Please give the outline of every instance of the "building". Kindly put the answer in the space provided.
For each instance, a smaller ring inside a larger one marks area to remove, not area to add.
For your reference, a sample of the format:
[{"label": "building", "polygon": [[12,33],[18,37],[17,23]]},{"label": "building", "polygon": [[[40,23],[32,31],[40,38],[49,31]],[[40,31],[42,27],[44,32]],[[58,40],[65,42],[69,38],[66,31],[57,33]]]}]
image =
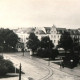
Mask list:
[{"label": "building", "polygon": [[26,44],[27,40],[28,42],[29,34],[34,32],[35,29],[33,28],[20,28],[18,29],[14,30],[16,29],[12,30],[17,34],[20,39],[19,38],[19,42],[16,46],[17,50],[20,51],[21,51],[23,47],[25,51],[26,50],[27,50]]},{"label": "building", "polygon": [[[40,41],[42,37],[49,36],[50,38],[51,41],[52,39],[52,43],[53,41],[55,48],[57,46],[59,41],[60,41],[61,36],[65,31],[69,32],[71,37],[72,37],[73,40],[75,38],[73,37],[79,38],[79,43],[80,41],[80,28],[79,30],[77,29],[70,29],[62,28],[58,28],[54,25],[51,27],[40,27],[28,28],[24,28],[14,29],[13,31],[19,36],[21,44],[22,45],[23,42],[24,44],[24,48],[27,49],[26,44],[27,40],[28,41],[30,33],[35,33],[35,34],[38,38]],[[23,48],[20,46],[20,43],[18,43],[17,49],[18,47],[21,48],[19,47]],[[19,50],[20,50],[21,49],[19,49]]]}]

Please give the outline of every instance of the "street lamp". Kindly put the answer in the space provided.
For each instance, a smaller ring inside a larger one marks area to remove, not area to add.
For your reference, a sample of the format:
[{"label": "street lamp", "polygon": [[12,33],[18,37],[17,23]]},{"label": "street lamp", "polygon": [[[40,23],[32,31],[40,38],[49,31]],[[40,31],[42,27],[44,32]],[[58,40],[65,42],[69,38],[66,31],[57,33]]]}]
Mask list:
[{"label": "street lamp", "polygon": [[73,59],[70,60],[71,64],[71,69],[73,66]]},{"label": "street lamp", "polygon": [[19,73],[19,80],[21,80],[21,64],[20,62]]}]

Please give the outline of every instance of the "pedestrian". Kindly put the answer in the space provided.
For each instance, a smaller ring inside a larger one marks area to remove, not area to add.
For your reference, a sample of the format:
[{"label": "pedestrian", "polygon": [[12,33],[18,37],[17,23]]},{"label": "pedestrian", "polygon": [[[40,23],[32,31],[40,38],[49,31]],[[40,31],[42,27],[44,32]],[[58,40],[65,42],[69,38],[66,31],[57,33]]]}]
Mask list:
[{"label": "pedestrian", "polygon": [[64,63],[62,61],[62,66],[64,69]]},{"label": "pedestrian", "polygon": [[62,62],[60,62],[60,70],[62,67]]},{"label": "pedestrian", "polygon": [[24,48],[22,48],[23,55],[24,57]]}]

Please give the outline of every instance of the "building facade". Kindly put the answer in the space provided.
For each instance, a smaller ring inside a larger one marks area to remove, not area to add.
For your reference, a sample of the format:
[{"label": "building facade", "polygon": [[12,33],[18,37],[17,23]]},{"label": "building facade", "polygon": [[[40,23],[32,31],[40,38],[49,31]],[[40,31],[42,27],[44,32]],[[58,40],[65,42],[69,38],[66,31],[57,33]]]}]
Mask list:
[{"label": "building facade", "polygon": [[[42,37],[49,36],[51,41],[52,40],[53,43],[53,42],[55,47],[58,45],[58,42],[60,41],[61,36],[65,31],[69,32],[71,37],[72,37],[73,40],[75,36],[77,38],[79,39],[79,42],[80,42],[80,29],[78,30],[78,29],[66,29],[66,28],[58,28],[54,25],[52,27],[34,27],[34,28],[20,28],[20,29],[13,30],[18,36],[20,38],[20,42],[21,42],[22,47],[20,46],[20,43],[18,43],[17,48],[20,51],[20,47],[21,47],[21,48],[24,47],[24,49],[27,49],[26,44],[29,38],[30,33],[35,33],[35,35],[38,37],[39,40],[41,40]],[[25,45],[23,46],[23,45]],[[23,44],[22,44],[23,43]],[[19,48],[19,49],[18,48]]]}]

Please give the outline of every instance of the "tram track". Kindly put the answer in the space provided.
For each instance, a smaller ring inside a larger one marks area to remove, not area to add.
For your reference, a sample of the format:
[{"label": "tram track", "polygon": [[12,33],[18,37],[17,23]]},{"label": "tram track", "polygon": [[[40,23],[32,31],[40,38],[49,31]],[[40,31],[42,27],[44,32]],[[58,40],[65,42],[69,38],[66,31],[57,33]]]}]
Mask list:
[{"label": "tram track", "polygon": [[[50,79],[51,77],[54,76],[54,71],[53,70],[56,69],[56,70],[66,73],[72,76],[74,76],[80,78],[80,76],[75,75],[68,73],[67,72],[60,70],[60,68],[59,69],[51,65],[49,67],[47,61],[44,62],[44,60],[43,59],[39,59],[34,57],[30,57],[25,55],[25,56],[23,56],[19,54],[17,55],[17,54],[13,56],[15,58],[15,57],[19,57],[20,58],[20,60],[24,58],[24,62],[26,62],[27,63],[27,59],[28,59],[28,62],[32,62],[33,61],[33,64],[42,64],[43,65],[42,67],[46,68],[47,71],[49,72],[46,75],[38,79],[33,79],[33,80],[52,80],[52,79]],[[36,62],[37,60],[38,62]],[[28,58],[26,59],[26,58]]]},{"label": "tram track", "polygon": [[[27,57],[29,60],[27,61],[32,62],[33,61],[34,63],[33,64],[39,64],[39,65],[42,64],[43,66],[40,67],[46,68],[48,72],[45,76],[37,80],[49,80],[50,77],[53,75],[53,70],[49,66],[47,66],[42,63],[40,61],[36,62],[36,60],[34,61],[32,59]],[[19,58],[23,58],[23,56],[21,57],[20,55]],[[26,59],[24,60],[24,62],[28,63],[26,62]],[[30,61],[31,60],[31,61]]]},{"label": "tram track", "polygon": [[[53,75],[53,71],[49,66],[45,65],[39,61],[37,63],[37,61],[32,59],[29,57],[27,57],[27,59],[29,59],[28,62],[32,64],[38,64],[37,65],[38,67],[41,63],[42,64],[41,67],[46,69],[48,73],[43,77],[42,77],[39,79],[37,80],[49,80],[49,78]],[[23,60],[26,64],[27,63],[26,58],[26,57],[24,57],[20,55],[15,54],[17,55],[16,56],[12,56],[10,57],[16,58],[21,60],[23,58],[24,58]],[[24,77],[27,76],[26,74]],[[32,62],[33,60],[33,63]],[[25,79],[24,78],[24,80],[25,80]]]}]

